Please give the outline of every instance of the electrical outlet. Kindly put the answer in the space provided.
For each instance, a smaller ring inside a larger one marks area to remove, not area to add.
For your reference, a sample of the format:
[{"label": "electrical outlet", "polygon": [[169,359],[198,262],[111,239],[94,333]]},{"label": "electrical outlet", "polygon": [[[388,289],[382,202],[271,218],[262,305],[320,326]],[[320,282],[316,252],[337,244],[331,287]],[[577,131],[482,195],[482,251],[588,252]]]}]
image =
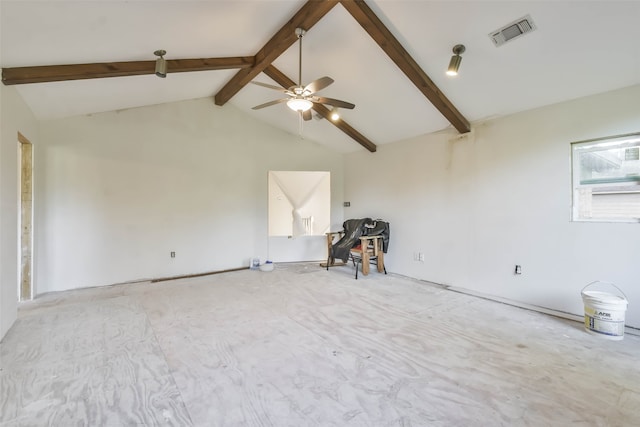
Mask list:
[{"label": "electrical outlet", "polygon": [[515,268],[514,274],[518,275],[522,274],[522,270],[521,265],[516,265]]},{"label": "electrical outlet", "polygon": [[170,252],[170,257],[173,258],[175,258],[175,252],[173,251]]},{"label": "electrical outlet", "polygon": [[419,253],[419,257],[418,261],[423,262],[425,261],[425,258],[424,253],[420,252]]}]

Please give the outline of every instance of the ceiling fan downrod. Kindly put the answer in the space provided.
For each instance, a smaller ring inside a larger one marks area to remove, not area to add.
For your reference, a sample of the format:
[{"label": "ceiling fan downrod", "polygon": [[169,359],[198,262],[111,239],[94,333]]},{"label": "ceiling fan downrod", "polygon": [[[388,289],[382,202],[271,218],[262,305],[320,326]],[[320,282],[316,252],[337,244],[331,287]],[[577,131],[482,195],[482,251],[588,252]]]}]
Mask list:
[{"label": "ceiling fan downrod", "polygon": [[302,71],[302,38],[306,32],[304,29],[300,28],[296,28],[295,33],[298,38],[299,42],[299,70],[298,77],[299,75],[298,83],[298,87],[302,89],[302,75],[301,77]]}]

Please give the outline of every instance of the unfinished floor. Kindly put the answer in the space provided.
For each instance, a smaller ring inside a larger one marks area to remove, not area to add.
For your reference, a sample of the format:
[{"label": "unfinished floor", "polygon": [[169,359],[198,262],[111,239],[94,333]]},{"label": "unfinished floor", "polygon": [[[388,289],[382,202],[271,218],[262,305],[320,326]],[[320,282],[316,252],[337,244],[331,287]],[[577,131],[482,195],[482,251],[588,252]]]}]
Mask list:
[{"label": "unfinished floor", "polygon": [[640,426],[640,337],[627,335],[623,341],[613,342],[587,334],[580,324],[454,292],[398,276],[373,273],[356,281],[349,266],[327,271],[311,264],[278,265],[274,272],[245,271],[159,283],[142,283],[49,294],[20,307],[19,319],[2,342],[0,350],[0,426],[132,426],[136,425],[219,426]]}]

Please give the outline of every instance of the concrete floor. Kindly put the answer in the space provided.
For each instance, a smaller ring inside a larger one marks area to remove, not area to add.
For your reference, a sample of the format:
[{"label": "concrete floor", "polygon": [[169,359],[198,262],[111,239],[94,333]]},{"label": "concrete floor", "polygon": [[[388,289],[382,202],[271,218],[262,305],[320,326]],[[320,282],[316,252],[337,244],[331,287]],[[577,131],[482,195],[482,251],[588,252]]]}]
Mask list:
[{"label": "concrete floor", "polygon": [[274,272],[245,271],[159,283],[142,283],[49,294],[20,307],[19,319],[0,345],[0,426],[131,426],[138,425],[257,426],[640,426],[640,337],[627,335],[623,341],[610,341],[586,333],[581,324],[450,291],[426,283],[375,272],[356,281],[349,266],[326,271],[313,264],[277,265]]}]

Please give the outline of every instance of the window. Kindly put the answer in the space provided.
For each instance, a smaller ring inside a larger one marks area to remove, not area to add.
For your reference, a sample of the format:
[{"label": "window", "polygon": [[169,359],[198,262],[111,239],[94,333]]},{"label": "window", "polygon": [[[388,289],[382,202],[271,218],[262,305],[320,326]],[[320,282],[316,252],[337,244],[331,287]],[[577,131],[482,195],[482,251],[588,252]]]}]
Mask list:
[{"label": "window", "polygon": [[640,133],[581,142],[572,143],[573,195],[573,221],[615,221],[640,222]]}]

